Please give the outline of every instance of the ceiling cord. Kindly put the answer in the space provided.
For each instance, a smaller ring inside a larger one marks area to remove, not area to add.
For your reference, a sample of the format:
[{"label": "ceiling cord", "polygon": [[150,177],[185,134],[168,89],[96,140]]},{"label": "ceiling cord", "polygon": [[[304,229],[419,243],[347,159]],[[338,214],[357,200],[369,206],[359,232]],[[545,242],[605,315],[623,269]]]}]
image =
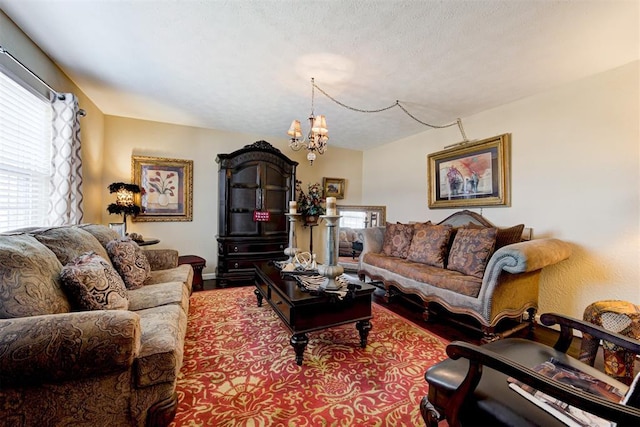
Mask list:
[{"label": "ceiling cord", "polygon": [[425,126],[436,129],[448,128],[457,125],[463,138],[463,142],[455,145],[465,144],[469,142],[463,127],[461,118],[457,118],[455,122],[443,125],[435,125],[427,123],[419,119],[412,114],[397,100],[392,104],[384,108],[368,110],[356,108],[345,104],[339,101],[330,95],[317,85],[312,78],[312,84],[318,91],[337,104],[347,109],[358,112],[365,113],[377,113],[392,109],[392,108],[397,107],[401,109],[405,114],[415,121]]}]

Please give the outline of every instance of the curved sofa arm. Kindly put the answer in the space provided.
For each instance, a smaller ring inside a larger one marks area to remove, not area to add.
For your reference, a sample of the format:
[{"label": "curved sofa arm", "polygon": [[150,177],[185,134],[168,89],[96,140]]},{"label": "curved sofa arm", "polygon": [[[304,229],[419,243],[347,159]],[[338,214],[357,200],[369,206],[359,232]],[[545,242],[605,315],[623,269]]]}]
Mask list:
[{"label": "curved sofa arm", "polygon": [[358,234],[360,239],[363,243],[363,248],[361,253],[361,257],[366,253],[370,252],[374,253],[378,253],[382,251],[383,244],[386,227],[371,227],[371,228],[358,229]]},{"label": "curved sofa arm", "polygon": [[57,381],[81,378],[129,369],[140,351],[141,341],[140,317],[135,313],[123,310],[101,310],[7,319],[0,319],[0,387],[11,384],[41,383],[48,381]]},{"label": "curved sofa arm", "polygon": [[571,245],[558,239],[548,238],[517,243],[505,246],[497,250],[492,256],[487,266],[487,271],[494,271],[496,267],[510,273],[524,273],[538,270],[566,259],[571,255],[572,251]]},{"label": "curved sofa arm", "polygon": [[160,270],[164,270],[174,268],[178,266],[178,251],[171,249],[143,249],[143,252],[147,258],[150,264],[152,271]]}]

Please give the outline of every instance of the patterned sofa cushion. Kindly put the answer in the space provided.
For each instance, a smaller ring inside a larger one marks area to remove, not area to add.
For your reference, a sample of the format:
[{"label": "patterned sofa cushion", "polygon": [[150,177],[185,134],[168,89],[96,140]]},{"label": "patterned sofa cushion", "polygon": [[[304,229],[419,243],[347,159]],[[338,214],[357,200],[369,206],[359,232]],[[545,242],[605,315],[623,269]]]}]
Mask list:
[{"label": "patterned sofa cushion", "polygon": [[495,246],[497,231],[495,228],[484,228],[480,229],[470,228],[460,228],[457,232],[449,254],[447,269],[457,271],[467,275],[473,276],[482,279],[486,266],[493,252]]},{"label": "patterned sofa cushion", "polygon": [[62,265],[65,265],[77,257],[88,252],[94,252],[105,259],[111,265],[112,265],[108,255],[105,249],[95,237],[89,232],[74,226],[60,226],[62,227],[43,228],[32,232],[36,239],[42,243],[55,253]]},{"label": "patterned sofa cushion", "polygon": [[112,240],[117,239],[121,237],[119,233],[113,230],[107,226],[99,224],[84,224],[76,226],[93,235],[101,244],[105,249],[108,242]]},{"label": "patterned sofa cushion", "polygon": [[152,270],[149,277],[145,281],[145,286],[173,282],[181,282],[190,295],[191,295],[193,278],[193,269],[190,264],[183,264],[174,268],[161,270]]},{"label": "patterned sofa cushion", "polygon": [[129,310],[133,311],[137,311],[169,304],[176,304],[182,307],[185,312],[188,310],[189,302],[189,290],[179,281],[177,282],[165,282],[152,285],[146,285],[136,289],[128,290],[129,306]]},{"label": "patterned sofa cushion", "polygon": [[411,242],[414,230],[413,224],[403,224],[399,223],[395,224],[390,223],[386,223],[386,227],[382,249],[385,255],[395,257],[406,258]]},{"label": "patterned sofa cushion", "polygon": [[428,284],[437,287],[450,290],[457,293],[473,297],[477,297],[481,287],[482,279],[463,274],[459,272],[415,262],[395,257],[389,257],[385,255],[368,252],[364,256],[364,262],[370,265],[381,268],[400,275],[409,279]]},{"label": "patterned sofa cushion", "polygon": [[[504,228],[497,228],[496,242],[494,251],[495,251],[504,246],[520,242],[522,241],[522,234],[524,230],[524,224],[521,224],[510,227]],[[466,227],[480,229],[485,228],[484,226],[475,224],[470,222]]]},{"label": "patterned sofa cushion", "polygon": [[174,304],[136,311],[140,318],[141,332],[142,332],[140,353],[134,366],[135,372],[136,387],[144,387],[165,382],[174,382],[182,365],[184,340],[187,324],[187,315],[179,305]]},{"label": "patterned sofa cushion", "polygon": [[60,276],[63,287],[68,294],[73,305],[80,310],[102,310],[106,309],[125,310],[130,306],[125,285],[121,277],[107,261],[94,253],[90,252],[79,256],[63,267]]},{"label": "patterned sofa cushion", "polygon": [[127,237],[113,240],[107,243],[107,251],[114,266],[123,279],[125,284],[128,289],[136,289],[142,286],[149,276],[151,271],[149,262],[140,247],[134,241]]},{"label": "patterned sofa cushion", "polygon": [[18,235],[0,235],[0,318],[14,318],[50,314],[65,313],[70,311],[70,305],[60,285],[59,276],[62,266],[53,252],[39,242],[32,236],[25,234]]},{"label": "patterned sofa cushion", "polygon": [[415,224],[413,237],[408,251],[407,260],[421,263],[437,267],[444,268],[445,261],[447,258],[447,249],[452,230],[452,227],[448,225],[438,225],[427,223],[429,224]]}]

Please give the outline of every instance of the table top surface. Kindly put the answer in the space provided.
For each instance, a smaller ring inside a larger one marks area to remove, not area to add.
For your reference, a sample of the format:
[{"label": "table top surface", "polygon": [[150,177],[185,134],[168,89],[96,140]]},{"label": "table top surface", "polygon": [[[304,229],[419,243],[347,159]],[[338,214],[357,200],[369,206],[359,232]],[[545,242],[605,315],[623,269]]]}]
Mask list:
[{"label": "table top surface", "polygon": [[[271,262],[256,263],[256,272],[260,278],[266,282],[271,286],[278,289],[279,293],[293,305],[313,304],[328,301],[331,297],[328,295],[315,295],[302,289],[299,285],[297,280],[290,274],[282,274],[280,270]],[[360,282],[355,282],[362,287],[356,290],[356,297],[364,295],[371,295],[376,288],[372,285]]]},{"label": "table top surface", "polygon": [[142,241],[136,241],[136,243],[140,246],[145,246],[152,245],[156,244],[160,242],[160,240],[156,238],[146,238]]}]

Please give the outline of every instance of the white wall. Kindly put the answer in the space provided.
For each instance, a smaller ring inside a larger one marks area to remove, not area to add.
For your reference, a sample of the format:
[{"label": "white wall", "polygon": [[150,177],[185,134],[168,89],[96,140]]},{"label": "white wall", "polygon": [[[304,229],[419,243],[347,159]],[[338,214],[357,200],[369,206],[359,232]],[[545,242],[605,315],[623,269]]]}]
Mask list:
[{"label": "white wall", "polygon": [[[541,281],[540,312],[555,311],[579,317],[589,303],[603,299],[625,299],[640,305],[640,199],[639,61],[566,85],[562,87],[462,119],[469,139],[482,139],[504,133],[512,133],[511,189],[512,207],[474,209],[500,227],[523,223],[533,228],[534,238],[556,237],[571,243],[574,251],[570,259],[543,271]],[[462,140],[459,132],[453,128],[442,130],[431,130],[364,153],[363,200],[370,204],[386,204],[388,221],[428,220],[439,221],[457,210],[429,210],[427,204],[427,155],[442,150],[444,146]]]},{"label": "white wall", "polygon": [[[102,182],[102,212],[101,223],[122,222],[122,217],[118,215],[109,215],[105,207],[115,200],[115,196],[108,193],[107,187],[110,183],[119,181],[132,182],[131,169],[131,156],[136,155],[193,160],[193,222],[128,222],[128,231],[139,233],[146,237],[156,237],[162,241],[155,248],[176,248],[182,255],[193,254],[205,258],[207,262],[204,274],[214,273],[217,261],[218,205],[218,165],[215,160],[218,153],[230,153],[263,138],[255,135],[250,135],[111,116],[105,116],[105,146],[103,159],[105,166]],[[297,176],[305,185],[311,182],[322,182],[322,177],[346,178],[345,204],[358,204],[361,198],[362,152],[330,147],[324,155],[318,157],[312,167],[307,163],[305,151],[293,152],[287,146],[287,140],[267,140],[291,159],[299,162]],[[314,251],[319,252],[319,260],[323,259],[321,249],[322,227],[315,227],[314,232]],[[299,245],[302,249],[309,247],[309,230],[298,226]]]}]

